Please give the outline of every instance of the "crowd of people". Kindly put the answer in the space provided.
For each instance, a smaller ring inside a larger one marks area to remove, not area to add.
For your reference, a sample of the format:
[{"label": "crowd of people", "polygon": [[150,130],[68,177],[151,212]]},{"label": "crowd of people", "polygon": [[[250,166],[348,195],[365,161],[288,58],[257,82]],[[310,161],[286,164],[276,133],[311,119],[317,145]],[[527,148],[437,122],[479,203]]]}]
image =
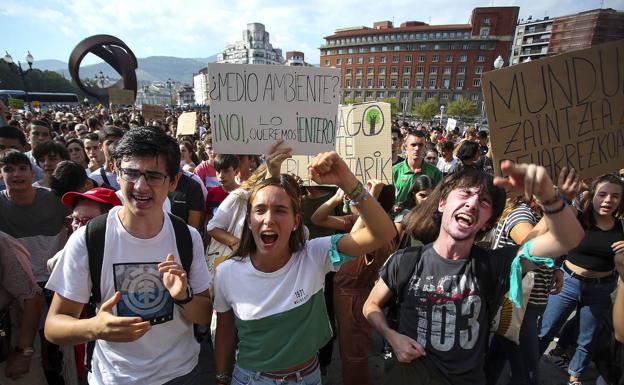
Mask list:
[{"label": "crowd of people", "polygon": [[[202,384],[322,384],[337,340],[344,385],[371,385],[370,352],[386,359],[382,384],[540,384],[540,358],[547,358],[567,370],[570,385],[579,385],[593,360],[606,383],[623,381],[624,289],[616,290],[624,275],[624,170],[583,180],[574,169],[565,168],[552,179],[541,165],[501,163],[502,177],[495,177],[488,132],[476,126],[449,130],[427,124],[393,123],[391,131],[392,183],[358,180],[336,152],[319,153],[307,167],[314,186],[304,186],[299,175],[281,174],[281,165],[294,151],[280,140],[264,155],[214,153],[209,120],[199,112],[195,135],[176,136],[177,111],[168,111],[165,121],[146,121],[138,110],[117,110],[96,106],[61,106],[45,111],[11,112],[0,103],[0,384]],[[375,351],[371,343],[374,333],[381,336],[386,346]],[[211,359],[217,375],[206,370]],[[510,378],[501,378],[508,362]]]}]

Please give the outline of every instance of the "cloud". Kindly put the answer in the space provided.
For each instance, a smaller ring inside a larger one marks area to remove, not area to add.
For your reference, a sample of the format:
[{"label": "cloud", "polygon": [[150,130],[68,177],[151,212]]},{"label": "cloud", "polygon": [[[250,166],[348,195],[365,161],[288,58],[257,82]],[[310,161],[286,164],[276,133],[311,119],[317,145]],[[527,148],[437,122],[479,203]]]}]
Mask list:
[{"label": "cloud", "polygon": [[[295,1],[271,0],[229,0],[225,2],[214,0],[186,0],[182,1],[160,0],[131,1],[123,0],[47,0],[32,6],[28,3],[15,0],[3,0],[0,6],[0,16],[17,19],[36,18],[46,23],[47,29],[52,25],[66,36],[77,40],[95,34],[111,34],[125,41],[133,50],[137,56],[158,55],[189,57],[205,57],[220,52],[229,44],[241,39],[243,31],[248,23],[259,22],[264,24],[274,47],[280,48],[285,52],[289,50],[303,51],[308,62],[319,63],[319,47],[325,43],[323,37],[334,33],[337,28],[360,26],[372,26],[373,22],[383,20],[394,20],[395,26],[410,19],[439,24],[467,23],[472,10],[481,4],[473,0],[456,0],[442,8],[438,2],[420,2],[416,5],[413,0],[400,0],[373,2],[363,2],[359,0],[317,0]],[[536,17],[564,15],[596,7],[592,0],[543,0],[536,2],[525,0],[493,0],[494,6],[516,5],[521,7],[521,17],[532,15]],[[622,8],[622,0],[605,0],[605,7]],[[70,52],[62,52],[58,57],[66,57]]]}]

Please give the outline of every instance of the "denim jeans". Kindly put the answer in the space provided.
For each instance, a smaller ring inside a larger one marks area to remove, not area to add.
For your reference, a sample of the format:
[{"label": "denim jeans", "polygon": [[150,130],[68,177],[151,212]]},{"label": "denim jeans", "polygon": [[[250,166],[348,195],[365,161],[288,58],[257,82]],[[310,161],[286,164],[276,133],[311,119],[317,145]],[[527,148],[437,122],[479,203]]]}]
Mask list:
[{"label": "denim jeans", "polygon": [[318,368],[313,372],[304,376],[300,377],[295,381],[283,381],[263,376],[260,372],[256,372],[242,368],[236,365],[232,375],[231,385],[322,385],[321,378],[320,369]]},{"label": "denim jeans", "polygon": [[550,295],[542,320],[542,325],[539,337],[540,353],[543,354],[549,344],[572,312],[576,308],[579,315],[579,332],[576,340],[577,344],[576,350],[569,364],[568,373],[572,376],[580,376],[591,360],[592,346],[601,318],[607,316],[611,308],[611,300],[610,295],[615,287],[615,280],[603,283],[589,283],[581,281],[564,271],[564,283],[561,292],[557,295]]}]

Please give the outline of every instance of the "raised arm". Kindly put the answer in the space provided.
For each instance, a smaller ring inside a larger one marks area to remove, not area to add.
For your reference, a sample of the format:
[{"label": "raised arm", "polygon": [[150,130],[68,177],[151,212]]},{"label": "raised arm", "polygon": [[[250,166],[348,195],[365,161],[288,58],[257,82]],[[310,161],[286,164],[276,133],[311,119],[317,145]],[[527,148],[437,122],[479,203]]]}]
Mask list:
[{"label": "raised arm", "polygon": [[360,216],[367,226],[356,232],[351,233],[343,237],[337,244],[339,252],[352,256],[359,256],[374,251],[394,238],[396,234],[396,230],[392,222],[387,214],[374,198],[372,198],[353,174],[345,163],[336,152],[320,153],[308,166],[313,180],[320,184],[334,184],[341,188],[352,201],[356,203]]},{"label": "raised arm", "polygon": [[525,194],[528,200],[534,196],[543,209],[545,224],[548,230],[534,239],[529,251],[533,255],[554,258],[559,257],[578,245],[584,236],[584,231],[573,212],[567,208],[567,204],[560,199],[549,176],[543,167],[532,164],[521,164],[515,165],[507,160],[501,167],[502,171],[508,175],[508,179],[497,177],[494,183],[500,187],[508,187]]},{"label": "raised arm", "polygon": [[616,298],[613,305],[613,322],[615,337],[617,341],[624,343],[624,272],[624,245],[621,245],[623,250],[615,254],[615,263],[619,276]]},{"label": "raised arm", "polygon": [[346,225],[344,219],[338,216],[331,215],[336,207],[343,203],[344,192],[339,188],[336,193],[329,199],[320,206],[318,208],[313,214],[310,219],[312,223],[318,226],[329,228],[341,231],[345,231]]}]

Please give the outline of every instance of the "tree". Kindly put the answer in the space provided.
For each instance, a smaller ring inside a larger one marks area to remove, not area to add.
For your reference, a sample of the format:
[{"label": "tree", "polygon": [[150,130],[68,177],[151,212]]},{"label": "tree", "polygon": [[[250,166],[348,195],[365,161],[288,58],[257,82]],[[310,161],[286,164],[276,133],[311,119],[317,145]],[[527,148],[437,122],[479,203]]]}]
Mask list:
[{"label": "tree", "polygon": [[25,86],[31,92],[73,93],[77,93],[80,99],[86,96],[72,81],[66,79],[58,73],[53,71],[42,71],[38,69],[34,69],[25,74],[23,83],[19,75],[10,70],[6,63],[0,61],[0,89],[17,90],[24,90]]},{"label": "tree", "polygon": [[381,102],[389,103],[391,107],[391,113],[392,117],[396,117],[399,113],[402,110],[400,110],[397,98],[391,97],[387,97],[383,99],[382,98]]},{"label": "tree", "polygon": [[346,98],[344,99],[343,99],[341,104],[344,105],[354,104],[358,102],[355,99],[351,98]]},{"label": "tree", "polygon": [[458,100],[452,101],[448,103],[447,110],[447,114],[450,116],[454,116],[458,117],[461,121],[466,121],[473,118],[474,116],[478,115],[478,112],[476,103],[464,97],[460,97]]},{"label": "tree", "polygon": [[413,108],[413,112],[420,120],[427,121],[431,121],[439,111],[439,106],[438,102],[434,99],[430,99],[423,102],[416,104]]}]

